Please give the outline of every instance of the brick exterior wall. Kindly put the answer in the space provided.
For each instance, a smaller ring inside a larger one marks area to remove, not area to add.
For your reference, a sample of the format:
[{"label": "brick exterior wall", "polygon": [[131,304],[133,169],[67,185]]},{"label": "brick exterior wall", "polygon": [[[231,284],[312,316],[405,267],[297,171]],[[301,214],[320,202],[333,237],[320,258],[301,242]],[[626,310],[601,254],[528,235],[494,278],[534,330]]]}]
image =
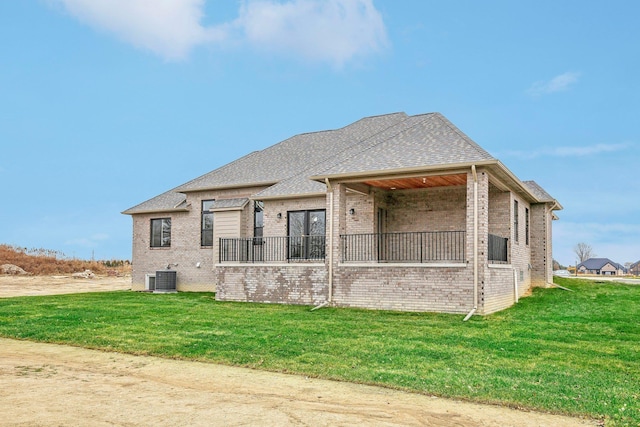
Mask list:
[{"label": "brick exterior wall", "polygon": [[[132,245],[132,290],[145,290],[145,274],[152,274],[156,271],[165,269],[168,264],[179,264],[170,268],[177,272],[177,291],[215,291],[215,279],[213,257],[213,247],[200,247],[201,237],[201,201],[205,200],[247,197],[265,187],[248,188],[192,193],[187,194],[187,202],[191,210],[184,212],[172,212],[132,215],[133,228]],[[171,248],[150,248],[150,220],[157,218],[171,218]],[[242,213],[245,227],[253,227],[253,206],[250,202]]]},{"label": "brick exterior wall", "polygon": [[[324,195],[320,196],[296,199],[272,200],[266,200],[264,203],[264,228],[263,235],[273,237],[288,236],[287,212],[294,211],[306,210],[327,209],[327,199]],[[281,213],[281,219],[277,218],[278,213]],[[326,215],[327,224],[328,226],[328,212]]]},{"label": "brick exterior wall", "polygon": [[438,231],[458,231],[465,230],[466,218],[466,187],[459,187],[445,187],[420,190],[408,190],[396,191],[378,197],[379,205],[387,210],[386,232]]},{"label": "brick exterior wall", "polygon": [[553,280],[552,275],[553,262],[552,255],[552,241],[551,237],[552,229],[552,215],[550,208],[547,204],[534,204],[531,208],[531,248],[532,280],[532,286],[541,287],[549,287]]},{"label": "brick exterior wall", "polygon": [[[510,203],[511,211],[510,226],[511,224],[510,248],[511,256],[510,263],[517,273],[518,287],[523,294],[529,291],[531,287],[532,279],[531,275],[533,266],[531,263],[531,208],[529,204],[521,198],[512,193]],[[518,203],[518,241],[516,241],[514,228],[515,214],[514,207],[516,200]],[[529,235],[530,237],[529,244],[526,243],[526,223],[525,216],[526,209],[529,209]]]},{"label": "brick exterior wall", "polygon": [[490,214],[489,219],[489,233],[501,237],[509,239],[509,245],[511,242],[511,223],[512,219],[511,214],[511,193],[498,190],[495,186],[491,185],[489,187],[489,210]]}]

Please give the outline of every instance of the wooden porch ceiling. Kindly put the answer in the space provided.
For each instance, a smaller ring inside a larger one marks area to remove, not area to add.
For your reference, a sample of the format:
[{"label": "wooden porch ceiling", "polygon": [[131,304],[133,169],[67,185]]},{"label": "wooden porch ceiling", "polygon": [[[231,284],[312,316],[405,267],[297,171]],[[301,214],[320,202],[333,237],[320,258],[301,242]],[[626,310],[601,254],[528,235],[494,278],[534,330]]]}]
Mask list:
[{"label": "wooden porch ceiling", "polygon": [[460,173],[462,174],[442,175],[435,175],[397,178],[391,179],[369,180],[363,181],[363,183],[370,186],[387,190],[416,189],[449,186],[453,186],[466,185],[467,173]]}]

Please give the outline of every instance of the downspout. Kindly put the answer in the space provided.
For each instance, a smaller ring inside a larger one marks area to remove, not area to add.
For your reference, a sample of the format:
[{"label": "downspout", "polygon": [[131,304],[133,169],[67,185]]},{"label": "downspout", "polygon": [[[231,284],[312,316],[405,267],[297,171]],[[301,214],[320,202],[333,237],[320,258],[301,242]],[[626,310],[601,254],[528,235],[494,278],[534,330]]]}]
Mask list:
[{"label": "downspout", "polygon": [[311,309],[313,311],[326,306],[332,302],[333,292],[333,226],[334,222],[333,213],[334,209],[333,204],[333,191],[332,187],[328,178],[325,178],[325,182],[329,196],[329,251],[328,286],[328,298],[326,301]]},{"label": "downspout", "polygon": [[514,282],[515,303],[518,303],[519,298],[518,293],[518,280],[517,269],[514,266],[513,270]]},{"label": "downspout", "polygon": [[473,264],[473,308],[462,321],[466,321],[477,311],[478,303],[478,226],[478,182],[476,169],[475,165],[471,165],[471,169],[473,177],[473,191],[474,195],[473,206],[473,255],[474,259]]}]

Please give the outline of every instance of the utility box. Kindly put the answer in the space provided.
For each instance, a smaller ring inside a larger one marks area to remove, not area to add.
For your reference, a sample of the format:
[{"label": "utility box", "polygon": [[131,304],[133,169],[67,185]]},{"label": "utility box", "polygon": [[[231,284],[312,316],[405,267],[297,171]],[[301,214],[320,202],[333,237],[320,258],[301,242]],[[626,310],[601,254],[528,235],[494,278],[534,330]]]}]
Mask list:
[{"label": "utility box", "polygon": [[160,270],[156,272],[154,293],[168,293],[177,292],[176,283],[176,271],[168,270]]}]

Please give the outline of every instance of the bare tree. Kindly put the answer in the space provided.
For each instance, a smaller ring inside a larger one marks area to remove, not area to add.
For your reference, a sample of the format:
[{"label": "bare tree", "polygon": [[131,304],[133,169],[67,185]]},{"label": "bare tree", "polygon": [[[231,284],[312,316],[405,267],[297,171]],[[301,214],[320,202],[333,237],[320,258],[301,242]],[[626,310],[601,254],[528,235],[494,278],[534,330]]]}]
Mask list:
[{"label": "bare tree", "polygon": [[596,256],[591,245],[582,242],[577,244],[574,248],[574,252],[578,257],[581,263],[588,259]]}]

